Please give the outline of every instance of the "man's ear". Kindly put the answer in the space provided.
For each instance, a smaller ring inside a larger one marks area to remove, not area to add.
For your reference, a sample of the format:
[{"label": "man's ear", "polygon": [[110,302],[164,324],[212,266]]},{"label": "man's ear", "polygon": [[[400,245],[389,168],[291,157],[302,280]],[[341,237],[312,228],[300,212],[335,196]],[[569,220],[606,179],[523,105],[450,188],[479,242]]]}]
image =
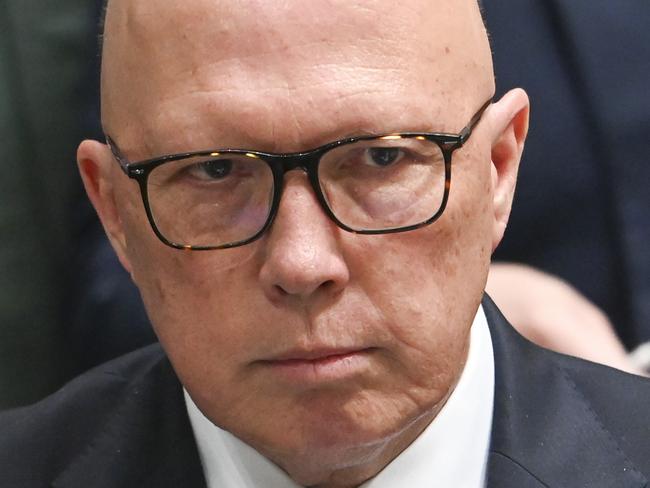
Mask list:
[{"label": "man's ear", "polygon": [[116,169],[117,165],[108,146],[97,141],[85,140],[80,145],[77,152],[77,161],[82,180],[86,191],[98,215],[106,233],[124,268],[131,274],[132,270],[128,255],[124,229],[116,203],[114,180],[120,175]]},{"label": "man's ear", "polygon": [[494,251],[502,238],[509,218],[516,184],[517,174],[529,125],[529,100],[527,95],[522,89],[516,89],[509,92],[490,108],[492,133],[491,164],[491,181],[493,193],[493,212],[492,251]]}]

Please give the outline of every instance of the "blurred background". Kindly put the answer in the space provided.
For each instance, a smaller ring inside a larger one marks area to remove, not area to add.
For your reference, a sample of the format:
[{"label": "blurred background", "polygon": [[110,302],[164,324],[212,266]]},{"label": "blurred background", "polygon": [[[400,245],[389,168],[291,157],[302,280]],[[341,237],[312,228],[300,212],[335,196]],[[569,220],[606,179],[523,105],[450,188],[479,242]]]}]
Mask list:
[{"label": "blurred background", "polygon": [[0,407],[32,402],[50,391],[74,373],[74,365],[63,336],[64,326],[63,305],[70,281],[70,260],[73,254],[74,239],[70,211],[72,201],[79,193],[79,179],[75,173],[75,147],[84,130],[82,115],[86,97],[92,96],[85,79],[88,64],[94,55],[93,30],[91,26],[92,8],[87,1],[68,1],[0,0],[0,146],[2,150],[0,176]]},{"label": "blurred background", "polygon": [[93,365],[154,340],[134,287],[116,263],[93,211],[85,196],[76,167],[76,148],[83,138],[101,138],[98,101],[99,90],[98,23],[101,2],[93,0],[59,0],[48,2],[29,0],[0,0],[0,183],[0,409],[31,403],[56,390],[66,381]]},{"label": "blurred background", "polygon": [[[564,280],[603,310],[628,350],[650,339],[650,97],[650,1],[633,0],[483,0],[493,46],[499,96],[513,86],[525,87],[532,100],[531,130],[524,157],[510,227],[495,257],[502,261],[528,264]],[[99,120],[97,39],[100,2],[88,0],[0,0],[0,301],[0,409],[31,403],[59,388],[68,379],[104,361],[155,340],[133,284],[120,267],[82,190],[75,163],[76,146],[84,138],[102,138]]]}]

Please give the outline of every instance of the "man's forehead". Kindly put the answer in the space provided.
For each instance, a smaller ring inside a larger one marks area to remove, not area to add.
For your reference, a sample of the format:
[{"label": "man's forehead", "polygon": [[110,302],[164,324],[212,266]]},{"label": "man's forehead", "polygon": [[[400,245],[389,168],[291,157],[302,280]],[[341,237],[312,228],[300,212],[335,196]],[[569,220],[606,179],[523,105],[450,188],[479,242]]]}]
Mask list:
[{"label": "man's forehead", "polygon": [[445,25],[435,25],[436,18],[448,18],[452,15],[462,17],[471,23],[479,9],[476,0],[404,0],[397,6],[393,0],[310,0],[308,4],[302,0],[271,1],[267,0],[159,0],[152,2],[145,0],[111,0],[106,2],[107,7],[114,17],[125,19],[141,28],[147,29],[171,23],[185,23],[195,21],[201,23],[208,23],[217,28],[235,27],[243,25],[265,24],[270,30],[278,26],[304,23],[315,27],[319,25],[354,24],[356,18],[366,19],[366,27],[372,29],[373,21],[379,21],[375,26],[381,30],[384,23],[391,23],[391,19],[399,22],[402,18],[411,19],[417,18],[426,23],[435,22],[431,26],[432,31],[441,30]]},{"label": "man's forehead", "polygon": [[[258,63],[273,55],[283,56],[301,52],[306,57],[313,56],[316,64],[319,56],[336,54],[344,58],[354,58],[368,52],[380,50],[388,54],[406,54],[405,50],[415,50],[431,41],[441,29],[430,24],[423,26],[422,18],[430,8],[401,8],[398,15],[390,14],[386,2],[372,1],[359,2],[311,0],[307,10],[303,1],[264,2],[250,1],[191,0],[181,3],[176,0],[160,0],[156,2],[133,0],[112,0],[111,6],[115,5],[108,14],[106,41],[108,45],[115,45],[114,54],[122,58],[129,57],[146,64],[152,54],[156,60],[166,59],[167,70],[190,66],[223,62],[235,62],[239,64]],[[280,62],[265,66],[267,72],[279,68]],[[432,36],[423,36],[422,27],[431,31]],[[326,50],[328,46],[343,48],[343,52],[333,49]]]},{"label": "man's forehead", "polygon": [[186,96],[211,93],[221,106],[232,104],[252,109],[264,95],[269,108],[278,97],[317,102],[335,88],[343,90],[337,96],[354,98],[347,90],[357,83],[357,90],[429,90],[433,93],[461,89],[463,79],[472,78],[471,86],[481,85],[475,81],[481,75],[488,84],[491,79],[491,67],[484,28],[474,0],[407,0],[398,7],[391,1],[311,0],[307,9],[304,1],[162,0],[151,2],[144,0],[110,0],[106,24],[103,81],[104,120],[108,125],[128,107],[132,123],[134,113],[150,113],[153,105],[162,109],[161,101],[170,102],[170,93]]}]

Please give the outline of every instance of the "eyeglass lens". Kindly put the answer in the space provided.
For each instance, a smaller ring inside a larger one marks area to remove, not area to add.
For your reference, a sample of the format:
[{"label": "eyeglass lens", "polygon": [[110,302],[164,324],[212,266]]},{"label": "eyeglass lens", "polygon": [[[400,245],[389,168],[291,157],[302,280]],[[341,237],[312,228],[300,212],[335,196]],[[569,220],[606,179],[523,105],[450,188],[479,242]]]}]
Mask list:
[{"label": "eyeglass lens", "polygon": [[[317,169],[320,188],[331,211],[341,223],[355,230],[382,230],[416,225],[430,219],[439,209],[443,201],[445,184],[445,164],[443,152],[437,144],[422,138],[389,137],[360,141],[335,147],[322,155]],[[270,165],[252,154],[215,153],[209,156],[188,158],[163,164],[157,167],[149,174],[147,188],[149,204],[155,225],[163,236],[172,243],[189,246],[219,246],[246,240],[258,233],[268,221],[274,197],[274,178]]]}]

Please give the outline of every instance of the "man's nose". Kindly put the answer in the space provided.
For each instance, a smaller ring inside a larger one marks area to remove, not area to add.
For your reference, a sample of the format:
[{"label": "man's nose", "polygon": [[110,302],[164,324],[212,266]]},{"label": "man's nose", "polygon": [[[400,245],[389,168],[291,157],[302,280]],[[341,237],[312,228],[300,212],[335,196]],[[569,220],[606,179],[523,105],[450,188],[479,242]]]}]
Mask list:
[{"label": "man's nose", "polygon": [[307,298],[315,294],[336,293],[345,287],[349,280],[349,270],[341,250],[338,236],[341,231],[324,212],[305,174],[300,171],[292,171],[285,176],[284,189],[277,215],[270,230],[264,241],[265,252],[263,264],[260,271],[260,279],[268,297],[273,300],[289,297]]}]

